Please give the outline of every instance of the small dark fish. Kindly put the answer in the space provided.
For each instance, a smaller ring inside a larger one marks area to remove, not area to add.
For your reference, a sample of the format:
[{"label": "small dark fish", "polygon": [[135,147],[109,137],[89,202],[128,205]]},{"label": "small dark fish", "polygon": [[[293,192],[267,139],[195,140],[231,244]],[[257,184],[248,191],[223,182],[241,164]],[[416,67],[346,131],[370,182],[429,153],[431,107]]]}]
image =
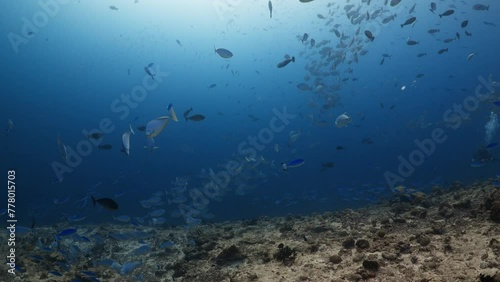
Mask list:
[{"label": "small dark fish", "polygon": [[95,208],[96,203],[100,204],[102,206],[106,209],[111,210],[117,210],[119,207],[117,203],[113,200],[109,198],[105,198],[95,199],[92,195],[91,197],[92,201]]},{"label": "small dark fish", "polygon": [[430,6],[430,10],[433,14],[435,12],[436,8],[437,8],[436,3],[432,2],[431,2]]},{"label": "small dark fish", "polygon": [[154,81],[154,76],[157,74],[152,74],[148,67],[144,67],[144,69],[148,76],[149,75]]},{"label": "small dark fish", "polygon": [[396,106],[397,105],[392,105],[389,109],[391,110],[395,108]]},{"label": "small dark fish", "polygon": [[392,56],[388,54],[384,53],[381,55],[385,58],[391,58]]},{"label": "small dark fish", "polygon": [[471,33],[467,31],[465,31],[466,36],[472,36],[472,33]]},{"label": "small dark fish", "polygon": [[491,149],[496,147],[500,144],[498,143],[494,142],[496,143],[491,143],[486,146],[487,149]]},{"label": "small dark fish", "polygon": [[442,14],[439,14],[439,17],[442,18],[444,16],[449,16],[453,14],[454,14],[455,11],[452,9],[450,9],[446,11]]},{"label": "small dark fish", "polygon": [[418,73],[416,77],[419,78],[423,77],[425,75],[423,73],[419,73],[419,75]]},{"label": "small dark fish", "polygon": [[447,38],[449,39],[445,39],[443,42],[445,43],[449,43],[455,40],[455,38]]},{"label": "small dark fish", "polygon": [[336,150],[344,150],[345,148],[346,147],[340,145],[336,147]]},{"label": "small dark fish", "polygon": [[464,20],[461,24],[461,27],[464,28],[468,25],[468,20]]},{"label": "small dark fish", "polygon": [[231,58],[233,55],[234,54],[230,51],[226,49],[222,48],[220,48],[216,49],[214,45],[215,54],[216,52],[220,57],[225,58]]},{"label": "small dark fish", "polygon": [[375,38],[372,33],[372,32],[368,30],[364,30],[366,31],[364,32],[366,37],[372,41],[375,39]]},{"label": "small dark fish", "polygon": [[478,11],[488,11],[489,9],[489,4],[488,6],[481,4],[476,4],[474,5],[473,5],[472,9]]},{"label": "small dark fish", "polygon": [[400,25],[402,29],[405,25],[410,25],[414,23],[416,21],[416,17],[412,17],[408,19],[404,22],[404,23]]},{"label": "small dark fish", "polygon": [[103,144],[105,145],[99,145],[98,148],[101,149],[106,150],[110,150],[112,149],[112,145],[108,144]]},{"label": "small dark fish", "polygon": [[101,138],[103,137],[102,133],[98,132],[95,133],[87,135],[88,138],[96,139],[96,140]]},{"label": "small dark fish", "polygon": [[211,85],[207,87],[210,89],[214,88],[218,85],[215,84],[211,84]]},{"label": "small dark fish", "polygon": [[313,39],[311,39],[310,42],[311,47],[314,47],[315,45],[315,40]]},{"label": "small dark fish", "polygon": [[109,9],[113,10],[118,11],[118,8],[115,6],[109,6]]},{"label": "small dark fish", "polygon": [[420,53],[416,56],[418,57],[422,57],[428,55],[425,53]]},{"label": "small dark fish", "polygon": [[149,63],[147,67],[150,68],[154,66],[154,63]]},{"label": "small dark fish", "polygon": [[456,33],[456,37],[459,41],[460,39],[460,35],[457,31]]},{"label": "small dark fish", "polygon": [[53,275],[56,276],[62,277],[64,275],[60,273],[61,272],[53,271],[49,271],[48,273]]},{"label": "small dark fish", "polygon": [[272,12],[273,8],[272,3],[270,0],[268,2],[268,6],[270,14],[270,18],[272,18]]},{"label": "small dark fish", "polygon": [[490,22],[484,21],[482,22],[486,25],[497,27],[496,26],[496,24]]},{"label": "small dark fish", "polygon": [[334,167],[334,163],[332,162],[325,162],[327,163],[322,163],[322,166],[325,168],[332,168]]},{"label": "small dark fish", "polygon": [[402,1],[400,0],[391,0],[390,5],[391,6],[393,7],[397,5]]},{"label": "small dark fish", "polygon": [[29,31],[28,30],[27,35],[33,35],[36,34],[32,31]]},{"label": "small dark fish", "polygon": [[383,65],[385,60],[385,58],[382,58],[381,62],[380,60],[380,65]]},{"label": "small dark fish", "polygon": [[187,122],[188,119],[188,115],[189,115],[192,110],[193,112],[193,108],[191,106],[191,108],[185,111],[183,115],[185,118]]},{"label": "small dark fish", "polygon": [[286,59],[279,63],[277,65],[278,68],[282,68],[286,66],[291,62],[295,62],[295,57],[293,56],[290,58]]},{"label": "small dark fish", "polygon": [[188,116],[186,120],[189,120],[187,119],[194,121],[201,121],[205,119],[205,116],[204,116],[200,114],[196,114],[194,115],[189,117]]},{"label": "small dark fish", "polygon": [[136,128],[140,131],[145,131],[146,127],[147,126],[143,125]]},{"label": "small dark fish", "polygon": [[409,40],[406,42],[408,43],[406,44],[411,46],[419,44],[419,41]]},{"label": "small dark fish", "polygon": [[182,47],[183,46],[179,40],[176,40],[177,44]]},{"label": "small dark fish", "polygon": [[416,3],[410,8],[409,13],[410,14],[411,14],[415,11],[416,5]]},{"label": "small dark fish", "polygon": [[444,48],[446,49],[442,49],[438,51],[438,54],[442,54],[446,52],[448,52],[448,48]]},{"label": "small dark fish", "polygon": [[383,108],[385,107],[383,103],[380,103],[380,107]]},{"label": "small dark fish", "polygon": [[301,40],[303,44],[305,41],[307,41],[307,40],[309,36],[307,33],[304,33]]},{"label": "small dark fish", "polygon": [[56,236],[58,237],[62,237],[71,235],[77,232],[77,229],[73,228],[69,228],[69,229],[64,230],[57,234]]}]

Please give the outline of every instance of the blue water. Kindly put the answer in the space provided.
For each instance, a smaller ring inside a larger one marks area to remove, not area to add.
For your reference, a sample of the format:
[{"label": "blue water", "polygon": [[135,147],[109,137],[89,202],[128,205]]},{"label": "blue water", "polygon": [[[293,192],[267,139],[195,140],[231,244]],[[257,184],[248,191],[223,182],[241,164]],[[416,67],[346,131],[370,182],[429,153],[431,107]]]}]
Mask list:
[{"label": "blue water", "polygon": [[[385,6],[381,17],[353,26],[348,20],[341,1],[328,8],[326,2],[273,1],[273,19],[269,18],[267,1],[138,1],[140,2],[57,1],[45,23],[33,17],[44,11],[36,1],[8,1],[0,12],[0,48],[2,89],[0,118],[8,130],[8,118],[15,126],[0,138],[1,171],[6,179],[8,169],[16,172],[16,216],[21,226],[30,226],[33,218],[39,226],[66,221],[66,216],[79,215],[87,217],[80,223],[104,223],[113,221],[113,215],[145,216],[157,207],[166,209],[166,225],[185,224],[188,217],[210,221],[329,211],[368,205],[390,196],[394,187],[400,185],[427,192],[432,185],[445,186],[456,180],[466,183],[491,177],[498,173],[498,162],[489,162],[478,168],[470,166],[475,151],[485,143],[485,125],[500,108],[488,100],[469,112],[470,118],[455,129],[444,126],[443,115],[456,104],[462,104],[482,82],[478,78],[499,80],[498,27],[486,25],[484,21],[499,25],[500,7],[493,1],[482,0],[481,4],[490,5],[489,11],[474,11],[471,6],[480,2],[440,1],[435,15],[428,11],[430,1],[418,1],[414,14],[418,18],[414,26],[399,27],[409,16],[408,11],[415,1],[404,1],[395,7]],[[442,129],[447,138],[401,182],[387,183],[387,170],[397,175],[400,155],[405,159],[418,148],[413,142],[430,138],[435,129]],[[113,128],[99,143],[114,146],[108,151],[91,147],[89,154],[71,165],[63,161],[56,146],[58,133],[66,146],[75,150],[89,140],[82,132],[97,129],[103,119],[109,119]],[[254,156],[238,147],[269,127],[275,112],[285,110],[293,116]],[[152,152],[145,149],[146,137],[137,128],[155,118],[169,114],[166,108],[172,102],[180,122],[171,121],[154,142],[160,148]],[[242,168],[214,193],[203,192],[202,199],[192,196],[213,180],[199,176],[201,171],[223,173],[229,160],[237,161]],[[332,52],[344,51],[345,58],[337,68],[338,75],[330,74],[333,62],[318,54],[324,46],[333,47]],[[108,211],[91,205],[88,194],[115,200],[120,206],[119,211]],[[129,123],[134,127],[129,157],[120,152],[122,134],[129,129]],[[128,107],[120,98],[148,85],[152,85],[143,97]],[[138,202],[148,199],[159,190],[163,204],[147,209]],[[176,178],[188,179],[187,190],[174,196],[171,191]],[[353,47],[339,47],[340,41],[330,29],[337,25],[348,38],[342,41],[348,45],[356,37]],[[197,122],[184,120],[183,112],[192,106],[194,114],[203,114],[207,119]],[[337,128],[334,124],[336,117],[346,112],[353,120],[347,127]],[[305,165],[283,171],[280,163],[305,159]],[[229,59],[220,58],[213,48],[228,48],[235,55]],[[297,60],[282,69],[276,67],[287,53]],[[62,183],[53,168],[56,162],[72,171],[63,173]],[[372,12],[383,6],[373,0],[370,6],[362,5],[361,13]],[[30,22],[40,21],[31,35],[26,34],[24,17]],[[143,70],[150,62],[157,76],[154,82]],[[322,110],[329,97],[341,100],[333,108]],[[183,207],[193,208],[197,213],[174,216]],[[454,6],[455,14],[440,19],[437,15]],[[165,203],[181,194],[186,198],[182,203]],[[313,90],[301,91],[295,85],[307,82]],[[371,43],[364,35],[364,30],[371,30],[376,39]],[[396,20],[381,25],[382,19],[396,13]],[[420,119],[428,126],[409,126],[410,122]],[[455,37],[457,31],[461,39],[445,44],[444,39]],[[419,42],[415,47],[405,44],[408,37]],[[321,73],[312,74],[310,70],[322,63]],[[499,141],[500,137],[494,129],[491,141]],[[290,132],[300,134],[294,142],[290,141]],[[441,32],[431,35],[426,31],[437,27]],[[309,39],[303,43],[298,39],[308,32]],[[459,26],[464,19],[470,22],[465,29]],[[331,41],[322,47],[316,47],[324,39]],[[390,55],[381,66],[383,52]],[[493,156],[500,157],[498,149],[491,149]],[[6,202],[6,193],[2,193],[2,208]],[[331,168],[322,167],[327,162],[335,163]],[[316,46],[311,48],[310,38],[315,38]],[[438,51],[444,48],[450,50],[439,56]],[[53,202],[68,197],[62,205]],[[323,90],[315,91],[318,84],[325,86]],[[110,10],[109,5],[118,6],[118,11]],[[472,53],[476,54],[469,62],[466,57]],[[360,62],[352,61],[356,52]],[[361,142],[369,137],[371,144]],[[345,150],[335,150],[340,144]]]}]

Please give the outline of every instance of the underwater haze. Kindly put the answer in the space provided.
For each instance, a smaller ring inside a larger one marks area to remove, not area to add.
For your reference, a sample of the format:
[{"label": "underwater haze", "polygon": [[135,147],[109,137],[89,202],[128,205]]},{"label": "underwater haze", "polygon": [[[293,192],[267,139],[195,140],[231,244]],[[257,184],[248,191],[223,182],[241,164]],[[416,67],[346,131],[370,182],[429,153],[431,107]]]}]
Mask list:
[{"label": "underwater haze", "polygon": [[[9,171],[15,171],[16,224],[29,227],[75,221],[79,224],[105,224],[110,222],[140,226],[197,225],[208,222],[321,212],[363,207],[389,199],[397,187],[426,192],[434,185],[446,186],[455,181],[469,183],[499,174],[498,121],[500,102],[498,91],[500,7],[496,1],[438,1],[434,12],[429,1],[292,1],[278,0],[268,1],[191,0],[187,1],[91,1],[5,1],[0,12],[2,87],[0,120],[4,121],[5,133],[0,138],[1,171],[6,179]],[[8,193],[3,193],[1,207],[6,207]]]}]

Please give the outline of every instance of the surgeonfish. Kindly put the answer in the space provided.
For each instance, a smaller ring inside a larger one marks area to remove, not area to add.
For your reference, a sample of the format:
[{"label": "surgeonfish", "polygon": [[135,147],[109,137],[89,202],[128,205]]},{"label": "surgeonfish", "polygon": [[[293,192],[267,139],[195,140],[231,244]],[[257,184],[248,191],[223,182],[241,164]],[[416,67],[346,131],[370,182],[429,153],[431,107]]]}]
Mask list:
[{"label": "surgeonfish", "polygon": [[147,138],[153,138],[155,137],[162,132],[170,120],[171,119],[167,116],[163,116],[152,120],[146,125],[146,128],[145,133]]},{"label": "surgeonfish", "polygon": [[130,131],[126,131],[128,132],[123,133],[122,138],[122,152],[123,152],[128,156],[130,153],[130,136],[131,132]]},{"label": "surgeonfish", "polygon": [[346,127],[351,121],[351,117],[350,117],[345,113],[338,116],[335,121],[335,126],[337,126],[339,128]]},{"label": "surgeonfish", "polygon": [[173,108],[173,104],[169,104],[167,108],[167,109],[169,112],[171,116],[172,120],[176,121],[177,123],[178,121],[178,119],[175,112]]}]

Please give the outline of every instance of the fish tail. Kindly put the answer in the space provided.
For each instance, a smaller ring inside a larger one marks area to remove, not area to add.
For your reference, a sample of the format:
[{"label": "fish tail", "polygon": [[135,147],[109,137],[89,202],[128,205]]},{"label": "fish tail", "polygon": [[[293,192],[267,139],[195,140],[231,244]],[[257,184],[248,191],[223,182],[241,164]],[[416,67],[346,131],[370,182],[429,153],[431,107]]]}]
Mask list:
[{"label": "fish tail", "polygon": [[93,205],[95,208],[96,203],[96,199],[91,195],[92,203],[93,201]]},{"label": "fish tail", "polygon": [[442,14],[439,14],[439,17],[442,18]]},{"label": "fish tail", "polygon": [[401,28],[403,28],[403,24],[401,24]]}]

